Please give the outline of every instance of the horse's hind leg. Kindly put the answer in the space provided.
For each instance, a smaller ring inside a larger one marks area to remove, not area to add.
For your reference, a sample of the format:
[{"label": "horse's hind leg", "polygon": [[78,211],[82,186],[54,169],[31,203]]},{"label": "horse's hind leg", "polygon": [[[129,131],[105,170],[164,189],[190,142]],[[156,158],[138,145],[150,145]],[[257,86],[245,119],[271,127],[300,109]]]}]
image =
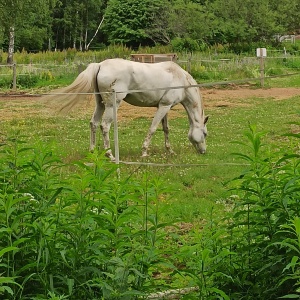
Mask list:
[{"label": "horse's hind leg", "polygon": [[169,129],[168,124],[167,113],[162,119],[161,124],[162,122],[162,127],[164,132],[165,142],[165,147],[167,151],[167,152],[172,153],[174,153],[171,148],[169,138]]},{"label": "horse's hind leg", "polygon": [[[112,97],[114,97],[114,95],[104,95],[107,97],[111,97],[105,100],[106,105],[105,108],[100,127],[102,132],[103,138],[104,148],[106,151],[106,156],[110,158],[113,162],[115,159],[110,148],[110,142],[109,133],[111,125],[113,121],[113,113],[114,115],[113,108]],[[116,110],[117,110],[120,104],[122,99],[127,95],[123,94],[117,94],[116,105]]]},{"label": "horse's hind leg", "polygon": [[92,117],[90,121],[90,151],[94,151],[96,144],[96,131],[101,119],[104,112],[105,107],[104,105],[100,94],[96,94],[95,97],[96,102],[96,106]]}]

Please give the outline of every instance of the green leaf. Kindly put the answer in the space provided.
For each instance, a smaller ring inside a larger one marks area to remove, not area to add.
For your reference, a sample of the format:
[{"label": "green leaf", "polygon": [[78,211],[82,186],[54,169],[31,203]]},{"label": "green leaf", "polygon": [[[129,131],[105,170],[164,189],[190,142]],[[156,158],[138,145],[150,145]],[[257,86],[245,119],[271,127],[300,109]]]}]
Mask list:
[{"label": "green leaf", "polygon": [[300,298],[300,294],[296,295],[298,294],[290,294],[286,295],[278,298],[281,299],[299,299]]},{"label": "green leaf", "polygon": [[19,251],[19,248],[12,246],[8,247],[7,247],[1,250],[0,251],[0,257],[1,257],[6,253],[12,251]]}]

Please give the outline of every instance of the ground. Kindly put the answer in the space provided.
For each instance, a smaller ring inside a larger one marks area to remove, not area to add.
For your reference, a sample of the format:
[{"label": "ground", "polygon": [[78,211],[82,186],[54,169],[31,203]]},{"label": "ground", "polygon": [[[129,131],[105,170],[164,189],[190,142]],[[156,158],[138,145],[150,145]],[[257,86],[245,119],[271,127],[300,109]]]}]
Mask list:
[{"label": "ground", "polygon": [[[246,105],[242,100],[246,98],[258,97],[261,98],[272,98],[276,100],[286,99],[300,94],[300,88],[262,88],[236,87],[234,86],[229,89],[219,89],[215,88],[207,89],[201,89],[204,103],[204,107],[208,108],[225,106],[226,107],[241,105]],[[30,117],[43,115],[46,117],[52,113],[49,108],[45,108],[45,105],[41,104],[39,96],[33,96],[19,95],[15,96],[11,95],[0,95],[0,119],[3,121],[7,120],[22,119]],[[120,120],[132,119],[142,117],[152,117],[155,111],[155,108],[144,108],[136,107],[123,103],[120,108],[118,114],[119,121]],[[92,116],[94,104],[91,96],[86,102],[73,113],[82,117],[88,117]],[[171,118],[179,115],[183,109],[181,105],[177,105],[169,114]]]}]

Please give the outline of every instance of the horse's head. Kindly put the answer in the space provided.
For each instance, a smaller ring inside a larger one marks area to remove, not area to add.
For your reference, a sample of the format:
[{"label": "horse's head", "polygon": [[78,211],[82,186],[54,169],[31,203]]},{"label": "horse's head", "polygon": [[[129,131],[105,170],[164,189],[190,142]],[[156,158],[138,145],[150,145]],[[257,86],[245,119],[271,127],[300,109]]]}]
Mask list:
[{"label": "horse's head", "polygon": [[194,146],[199,154],[204,154],[206,151],[206,141],[207,131],[206,124],[208,120],[208,116],[207,115],[204,119],[204,123],[199,126],[192,126],[189,131],[188,137],[190,141]]}]

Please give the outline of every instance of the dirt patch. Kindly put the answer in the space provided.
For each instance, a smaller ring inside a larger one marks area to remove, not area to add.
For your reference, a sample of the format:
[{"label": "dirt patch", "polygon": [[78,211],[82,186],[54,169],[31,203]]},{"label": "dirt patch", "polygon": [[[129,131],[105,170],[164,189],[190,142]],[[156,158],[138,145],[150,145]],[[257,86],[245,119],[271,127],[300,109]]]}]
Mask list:
[{"label": "dirt patch", "polygon": [[[249,105],[241,100],[256,97],[261,98],[270,98],[277,100],[287,99],[291,97],[300,95],[300,88],[281,88],[259,89],[253,89],[246,87],[237,87],[230,89],[201,89],[205,107],[207,108],[222,107],[245,106]],[[15,120],[33,117],[38,117],[42,116],[46,118],[54,114],[40,102],[40,97],[17,96],[17,97],[6,95],[0,97],[0,119],[3,121]],[[137,118],[146,117],[152,118],[156,110],[155,108],[142,108],[133,106],[123,102],[118,113],[119,120],[129,120]],[[75,117],[90,118],[93,112],[94,107],[94,103],[92,99],[88,99],[85,104],[70,113],[70,117]],[[180,116],[185,112],[181,105],[177,105],[169,114],[170,118],[174,118]]]},{"label": "dirt patch", "polygon": [[290,98],[295,96],[300,95],[300,88],[279,88],[261,89],[257,89],[243,88],[240,87],[232,89],[207,89],[202,91],[205,107],[213,107],[236,106],[248,106],[240,100],[250,98],[270,98],[276,100],[281,100]]}]

